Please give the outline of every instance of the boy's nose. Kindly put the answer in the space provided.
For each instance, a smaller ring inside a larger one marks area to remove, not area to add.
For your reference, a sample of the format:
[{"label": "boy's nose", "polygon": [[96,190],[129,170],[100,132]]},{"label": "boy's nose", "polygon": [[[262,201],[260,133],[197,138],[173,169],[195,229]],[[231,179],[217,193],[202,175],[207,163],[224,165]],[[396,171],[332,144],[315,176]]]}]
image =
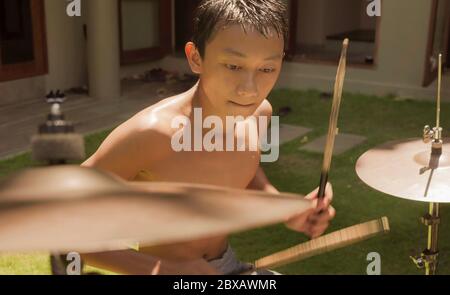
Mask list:
[{"label": "boy's nose", "polygon": [[249,75],[245,80],[238,88],[238,94],[240,97],[253,98],[258,96],[258,91],[256,83],[254,79],[253,75]]}]

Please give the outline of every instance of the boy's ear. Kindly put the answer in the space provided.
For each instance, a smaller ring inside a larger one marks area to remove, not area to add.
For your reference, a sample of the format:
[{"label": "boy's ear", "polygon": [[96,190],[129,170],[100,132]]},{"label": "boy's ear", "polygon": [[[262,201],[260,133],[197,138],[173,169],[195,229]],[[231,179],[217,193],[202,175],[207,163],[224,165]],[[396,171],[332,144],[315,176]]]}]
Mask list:
[{"label": "boy's ear", "polygon": [[189,63],[191,69],[193,73],[197,74],[201,74],[202,68],[202,60],[200,54],[198,50],[193,42],[188,42],[185,47],[185,53]]}]

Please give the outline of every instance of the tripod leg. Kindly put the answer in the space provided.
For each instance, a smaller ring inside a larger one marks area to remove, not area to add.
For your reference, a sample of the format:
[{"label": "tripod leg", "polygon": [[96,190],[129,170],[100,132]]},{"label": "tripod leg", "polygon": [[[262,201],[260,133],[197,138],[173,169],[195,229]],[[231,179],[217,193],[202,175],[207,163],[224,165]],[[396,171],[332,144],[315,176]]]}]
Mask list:
[{"label": "tripod leg", "polygon": [[438,247],[438,229],[440,221],[439,210],[439,203],[430,203],[429,208],[429,212],[421,219],[423,224],[426,225],[428,230],[427,247],[420,255],[416,256],[410,256],[410,257],[419,269],[425,268],[425,275],[432,275],[436,274],[438,263],[438,256],[439,252]]},{"label": "tripod leg", "polygon": [[426,275],[435,275],[438,263],[438,252],[439,254],[438,246],[438,231],[440,218],[439,215],[439,203],[430,203],[429,211],[430,221],[427,225],[428,227],[428,235],[427,248],[424,252],[426,259]]}]

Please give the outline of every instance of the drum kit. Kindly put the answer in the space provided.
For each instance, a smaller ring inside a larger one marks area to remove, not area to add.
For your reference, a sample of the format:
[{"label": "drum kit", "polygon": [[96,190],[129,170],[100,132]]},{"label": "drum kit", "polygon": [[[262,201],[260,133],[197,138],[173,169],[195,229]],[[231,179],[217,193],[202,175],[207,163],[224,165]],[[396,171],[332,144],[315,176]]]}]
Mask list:
[{"label": "drum kit", "polygon": [[[66,121],[61,111],[62,98],[53,96],[47,98],[52,107],[46,123],[40,126],[39,133],[31,140],[34,158],[48,162],[47,167],[31,168],[10,175],[0,182],[0,252],[47,251],[51,256],[53,274],[65,274],[67,262],[64,253],[74,252],[85,253],[126,250],[136,243],[145,246],[166,245],[239,232],[285,221],[295,214],[311,209],[312,203],[300,195],[287,193],[273,194],[258,191],[234,189],[216,186],[187,183],[159,182],[134,183],[125,181],[104,171],[68,164],[72,160],[84,159],[84,147],[81,136],[75,133],[72,124]],[[431,203],[429,214],[424,217],[424,222],[429,227],[430,235],[428,248],[415,260],[418,265],[423,264],[429,273],[434,273],[437,265],[437,230],[439,222],[439,203],[449,200],[450,182],[446,181],[450,175],[450,153],[442,151],[450,146],[442,143],[439,121],[434,130],[426,129],[426,138],[432,140],[432,151],[428,154],[418,141],[411,140],[388,144],[364,154],[357,163],[357,174],[370,186],[392,195]],[[388,218],[381,218],[345,228],[259,259],[253,262],[254,269],[280,266],[352,244],[389,231]],[[345,71],[347,41],[345,39],[337,73],[328,136],[319,188],[319,197],[323,197],[331,161]],[[205,261],[197,263],[181,262],[177,265],[160,263],[158,257],[148,256],[158,267],[154,274],[205,274],[218,273]]]}]

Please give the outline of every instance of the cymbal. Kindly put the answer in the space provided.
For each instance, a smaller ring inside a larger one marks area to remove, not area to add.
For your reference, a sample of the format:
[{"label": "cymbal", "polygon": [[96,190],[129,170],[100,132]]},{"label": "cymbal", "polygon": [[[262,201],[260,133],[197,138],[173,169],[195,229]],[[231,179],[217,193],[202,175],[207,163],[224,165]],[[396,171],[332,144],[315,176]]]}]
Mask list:
[{"label": "cymbal", "polygon": [[[59,167],[33,169],[17,174],[0,185],[0,251],[13,251],[92,252],[124,249],[138,242],[143,246],[158,245],[187,241],[232,233],[285,221],[290,217],[311,208],[312,203],[299,195],[289,194],[274,195],[256,191],[233,189],[211,186],[170,183],[134,183],[126,184],[100,172],[89,168]],[[19,187],[29,183],[30,187]],[[61,183],[53,182],[60,179]]]},{"label": "cymbal", "polygon": [[431,155],[431,144],[427,144],[423,143],[422,139],[410,139],[398,141],[391,141],[364,153],[358,160],[356,164],[356,171],[360,179],[368,185],[377,190],[390,195],[410,200],[426,202],[445,203],[450,203],[450,139],[446,138],[443,145],[442,152],[440,156]]},{"label": "cymbal", "polygon": [[55,199],[61,200],[62,198],[67,199],[74,197],[88,197],[98,193],[105,193],[129,190],[124,180],[110,173],[91,168],[83,167],[75,165],[61,165],[59,166],[52,166],[27,169],[12,174],[0,183],[0,199],[3,200],[9,199],[14,200],[39,200],[39,201]]}]

